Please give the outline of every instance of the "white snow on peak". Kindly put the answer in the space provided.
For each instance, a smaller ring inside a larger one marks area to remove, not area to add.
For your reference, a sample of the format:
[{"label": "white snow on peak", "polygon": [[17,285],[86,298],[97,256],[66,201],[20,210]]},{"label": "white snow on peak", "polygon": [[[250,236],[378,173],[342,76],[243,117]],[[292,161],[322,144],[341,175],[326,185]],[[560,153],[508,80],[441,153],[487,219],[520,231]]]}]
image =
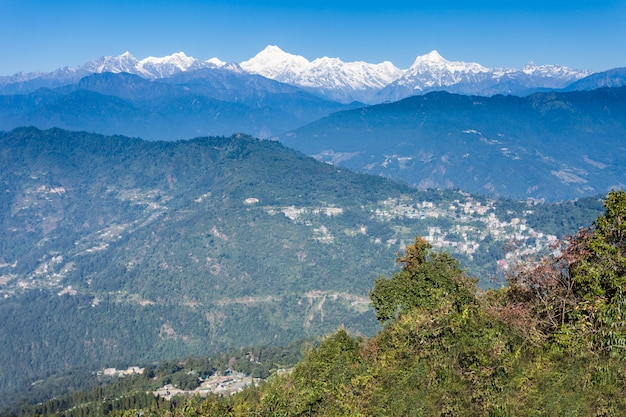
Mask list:
[{"label": "white snow on peak", "polygon": [[448,61],[443,58],[439,53],[437,50],[432,50],[432,51],[424,55],[420,56],[417,57],[413,65],[428,63],[447,63]]},{"label": "white snow on peak", "polygon": [[259,74],[268,78],[287,83],[294,83],[301,72],[309,66],[310,62],[304,57],[287,53],[275,45],[269,45],[249,60],[240,63],[241,68],[251,73]]},{"label": "white snow on peak", "polygon": [[444,59],[435,49],[427,54],[417,57],[411,67],[407,71],[406,73],[432,71],[445,71],[453,73],[455,72],[466,73],[470,72],[474,73],[487,72],[491,70],[476,63],[470,63],[458,61],[449,61]]},{"label": "white snow on peak", "polygon": [[347,63],[338,58],[323,57],[310,61],[301,56],[290,54],[273,45],[268,45],[265,49],[249,60],[241,63],[241,67],[248,72],[258,74],[275,80],[311,90],[322,91],[331,98],[341,101],[348,101],[359,100],[367,102],[373,98],[373,90],[377,90],[387,85],[402,75],[402,71],[388,61],[378,64],[371,64],[360,61]]},{"label": "white snow on peak", "polygon": [[116,57],[110,56],[106,56],[90,61],[82,67],[85,71],[98,73],[107,72],[119,73],[122,72],[134,72],[135,68],[138,63],[137,59],[128,51]]},{"label": "white snow on peak", "polygon": [[549,78],[564,78],[574,80],[579,79],[591,74],[591,72],[572,69],[566,66],[554,65],[537,65],[531,60],[527,65],[525,65],[521,71],[525,74],[531,76],[537,76]]},{"label": "white snow on peak", "polygon": [[207,62],[206,63],[212,66],[219,67],[223,67],[227,65],[227,63],[223,61],[222,61],[216,57],[214,57],[210,59],[203,62]]},{"label": "white snow on peak", "polygon": [[174,65],[183,70],[188,68],[196,62],[195,58],[187,56],[184,52],[179,52],[168,56],[162,57],[154,57],[150,56],[138,62],[142,66],[147,64],[156,65]]},{"label": "white snow on peak", "polygon": [[201,64],[200,61],[188,56],[183,52],[179,52],[168,56],[162,57],[153,57],[151,56],[139,61],[136,69],[140,75],[145,76],[148,78],[162,78],[167,77],[179,72],[184,72]]},{"label": "white snow on peak", "polygon": [[137,60],[130,52],[126,52],[118,56],[107,56],[96,59],[89,62],[78,69],[83,72],[90,73],[96,73],[111,72],[116,73],[125,72],[138,75],[144,78],[151,79],[165,78],[181,72],[204,68],[226,67],[225,63],[216,58],[206,61],[201,61],[185,54],[184,52],[178,52],[168,56],[160,57],[156,57],[150,56],[141,60]]},{"label": "white snow on peak", "polygon": [[269,45],[253,57],[239,64],[223,62],[217,58],[201,61],[180,52],[164,57],[148,57],[139,61],[128,51],[118,56],[105,56],[88,62],[80,67],[65,67],[46,74],[17,74],[11,77],[0,77],[0,85],[43,77],[50,79],[76,80],[91,73],[111,72],[116,73],[126,72],[150,79],[166,78],[178,73],[206,68],[219,68],[241,74],[257,74],[281,82],[293,85],[327,98],[345,103],[359,101],[370,104],[398,100],[411,95],[440,90],[464,94],[513,94],[539,88],[561,88],[592,73],[555,65],[537,65],[531,61],[522,70],[502,68],[490,69],[473,62],[448,61],[436,50],[417,57],[411,66],[405,70],[399,69],[389,61],[373,64],[361,61],[345,62],[339,58],[323,57],[310,61],[305,57],[288,53],[275,45]]}]

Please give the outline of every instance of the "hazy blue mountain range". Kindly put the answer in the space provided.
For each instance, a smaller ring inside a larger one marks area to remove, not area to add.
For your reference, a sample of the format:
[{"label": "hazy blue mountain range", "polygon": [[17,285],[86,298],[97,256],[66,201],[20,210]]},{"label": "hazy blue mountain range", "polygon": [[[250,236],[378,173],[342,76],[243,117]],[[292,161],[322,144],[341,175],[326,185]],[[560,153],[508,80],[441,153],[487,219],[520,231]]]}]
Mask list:
[{"label": "hazy blue mountain range", "polygon": [[590,90],[607,87],[611,88],[616,87],[622,87],[626,86],[626,68],[615,68],[608,70],[592,74],[571,84],[564,89],[566,91],[573,91]]},{"label": "hazy blue mountain range", "polygon": [[377,176],[359,174],[320,162],[273,141],[261,141],[242,135],[175,141],[152,141],[50,129],[20,128],[0,136],[0,334],[0,396],[55,371],[80,367],[97,368],[214,352],[229,347],[282,343],[306,336],[327,333],[342,325],[354,332],[371,333],[376,327],[367,296],[375,277],[395,270],[394,255],[418,234],[428,237],[435,247],[454,252],[487,286],[497,273],[496,266],[515,261],[516,251],[504,262],[503,243],[515,238],[524,252],[545,250],[552,237],[573,231],[597,216],[599,201],[546,206],[487,199],[453,191],[419,191]]},{"label": "hazy blue mountain range", "polygon": [[[365,172],[394,178],[422,188],[451,187],[487,195],[559,200],[604,193],[610,188],[623,186],[624,101],[623,72],[619,69],[593,75],[576,82],[578,92],[544,92],[522,97],[500,95],[488,97],[450,94],[442,92],[412,97],[398,102],[364,107],[358,104],[347,105],[325,100],[300,88],[241,71],[214,67],[188,71],[180,71],[168,77],[151,80],[127,73],[92,73],[75,83],[52,89],[42,88],[30,93],[0,95],[0,130],[10,130],[20,126],[33,126],[44,129],[56,127],[72,130],[124,135],[149,139],[173,140],[205,135],[228,135],[239,132],[262,138],[273,138],[323,160]],[[596,85],[610,85],[614,88],[592,90]]]},{"label": "hazy blue mountain range", "polygon": [[[528,65],[523,71],[491,70],[474,63],[449,62],[435,52],[417,58],[410,70],[396,71],[391,64],[343,63],[338,60],[321,59],[312,62],[270,46],[241,66],[216,60],[200,61],[180,53],[169,57],[138,60],[128,53],[117,57],[103,57],[76,69],[66,68],[51,74],[16,76],[2,82],[4,91],[28,91],[0,95],[0,129],[9,130],[22,126],[65,129],[168,140],[207,135],[229,135],[239,132],[262,138],[279,138],[285,143],[330,162],[398,179],[420,187],[456,187],[488,195],[557,200],[597,194],[624,183],[619,162],[621,148],[616,146],[623,134],[622,91],[562,95],[553,91],[522,97],[494,95],[497,91],[534,91],[540,78],[543,88],[555,88],[577,79],[565,89],[588,91],[600,86],[617,88],[624,83],[624,69],[616,69],[580,78],[585,74],[561,67]],[[437,89],[463,92],[459,97],[446,94],[427,97],[415,96],[399,103],[368,107],[358,103],[347,105],[324,99],[324,95],[348,101],[348,89],[372,96],[389,93],[394,98]],[[343,99],[329,89],[327,82],[341,88]],[[33,88],[47,82],[66,84],[52,88]],[[485,97],[469,96],[464,93],[489,94]],[[335,113],[358,108],[352,113]]]},{"label": "hazy blue mountain range", "polygon": [[626,184],[626,87],[567,93],[561,92],[536,93],[527,97],[504,96],[485,97],[458,95],[441,92],[411,97],[398,102],[336,113],[282,136],[280,140],[285,144],[327,162],[369,173],[395,178],[423,189],[436,187],[457,188],[480,194],[553,200],[571,199],[606,192],[614,187],[623,188]]},{"label": "hazy blue mountain range", "polygon": [[97,73],[81,78],[78,82],[53,89],[39,89],[33,92],[0,96],[0,129],[8,130],[21,126],[36,126],[40,128],[58,127],[73,130],[92,131],[107,134],[121,134],[149,139],[177,139],[203,135],[229,135],[235,132],[244,132],[262,138],[295,128],[346,107],[338,103],[330,102],[294,87],[258,76],[230,71],[220,68],[208,68],[193,72],[175,75],[169,78],[152,81],[129,73]]}]

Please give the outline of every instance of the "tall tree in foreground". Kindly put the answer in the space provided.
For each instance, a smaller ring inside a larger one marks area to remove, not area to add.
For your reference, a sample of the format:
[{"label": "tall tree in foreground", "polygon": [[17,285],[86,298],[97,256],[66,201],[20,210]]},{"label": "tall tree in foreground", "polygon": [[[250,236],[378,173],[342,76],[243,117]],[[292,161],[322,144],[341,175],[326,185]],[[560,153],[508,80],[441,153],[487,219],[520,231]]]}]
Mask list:
[{"label": "tall tree in foreground", "polygon": [[398,317],[414,308],[421,308],[431,310],[451,301],[454,308],[459,311],[469,304],[475,302],[475,281],[466,276],[460,267],[460,262],[447,253],[435,253],[431,251],[432,247],[426,240],[418,236],[413,245],[408,246],[404,255],[398,255],[397,262],[403,268],[390,278],[380,277],[376,279],[374,288],[370,295],[376,314],[377,319],[382,322],[387,322]]}]

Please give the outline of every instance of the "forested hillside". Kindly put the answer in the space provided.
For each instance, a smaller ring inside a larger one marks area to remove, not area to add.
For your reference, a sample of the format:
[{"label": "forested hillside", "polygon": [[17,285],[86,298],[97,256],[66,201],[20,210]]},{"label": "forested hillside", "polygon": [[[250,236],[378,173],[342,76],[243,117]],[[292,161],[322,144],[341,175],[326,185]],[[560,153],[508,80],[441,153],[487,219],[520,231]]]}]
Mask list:
[{"label": "forested hillside", "polygon": [[498,95],[491,97],[468,96],[437,92],[364,108],[339,112],[280,136],[282,143],[328,162],[362,172],[390,177],[423,188],[457,188],[477,194],[520,199],[531,198],[559,201],[606,193],[614,187],[622,188],[626,185],[625,154],[622,144],[626,131],[626,87],[597,89],[591,91],[538,93],[525,97]]},{"label": "forested hillside", "polygon": [[[613,416],[622,415],[626,409],[626,322],[623,316],[626,286],[626,191],[614,191],[607,196],[605,213],[589,228],[582,229],[567,241],[558,245],[558,250],[537,260],[528,260],[510,274],[508,285],[496,290],[478,291],[475,280],[460,270],[458,261],[446,253],[435,253],[427,241],[418,236],[397,259],[402,269],[390,276],[376,279],[370,296],[377,318],[385,327],[371,339],[357,336],[341,328],[326,337],[319,346],[311,349],[289,374],[276,375],[267,381],[233,396],[179,397],[166,402],[152,396],[146,404],[118,408],[109,415],[194,416],[419,416],[539,416],[574,415]],[[45,415],[87,415],[99,402],[86,401],[81,407],[49,408]],[[140,393],[127,385],[125,390],[117,391],[118,398],[136,398]],[[24,415],[47,410],[44,406],[24,410]]]},{"label": "forested hillside", "polygon": [[453,252],[467,269],[479,276],[481,287],[500,286],[498,281],[523,253],[541,254],[557,236],[574,231],[598,215],[598,199],[561,204],[556,211],[535,202],[500,201],[451,190],[418,191],[379,177],[361,175],[320,162],[271,141],[261,141],[241,135],[170,142],[151,142],[119,136],[112,137],[53,129],[23,128],[0,134],[0,340],[0,400],[10,403],[26,385],[56,372],[134,364],[195,355],[210,355],[228,348],[257,345],[280,345],[306,337],[328,333],[342,325],[354,334],[372,335],[378,327],[367,296],[375,277],[395,272],[394,257],[420,233],[437,249]]}]

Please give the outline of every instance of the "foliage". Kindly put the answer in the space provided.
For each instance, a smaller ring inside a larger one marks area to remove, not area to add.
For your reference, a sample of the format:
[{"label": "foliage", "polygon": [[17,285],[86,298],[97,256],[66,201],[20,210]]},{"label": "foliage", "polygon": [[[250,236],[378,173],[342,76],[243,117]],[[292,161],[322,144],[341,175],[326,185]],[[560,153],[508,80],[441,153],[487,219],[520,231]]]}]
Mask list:
[{"label": "foliage", "polygon": [[397,262],[403,265],[402,270],[395,274],[390,279],[383,277],[376,278],[374,288],[370,295],[378,320],[384,322],[397,318],[400,314],[408,312],[415,307],[430,310],[438,308],[442,302],[451,303],[457,311],[462,310],[466,305],[474,301],[473,290],[475,282],[467,278],[461,269],[458,261],[446,253],[431,253],[432,245],[422,238],[417,236],[413,245],[408,246],[404,255],[397,258]]},{"label": "foliage", "polygon": [[[473,196],[454,190],[419,191],[378,177],[361,175],[317,161],[272,141],[261,141],[245,136],[201,138],[175,142],[150,142],[119,136],[112,137],[53,129],[20,128],[0,135],[0,330],[7,337],[0,337],[0,406],[15,405],[21,391],[34,402],[69,392],[83,385],[59,382],[57,391],[46,389],[36,394],[38,384],[30,385],[56,372],[146,363],[192,355],[203,356],[251,345],[283,345],[297,339],[328,333],[342,326],[352,334],[373,335],[379,327],[367,301],[367,288],[376,276],[395,274],[394,253],[418,233],[425,234],[430,228],[455,229],[460,219],[445,216],[413,218],[401,215],[382,221],[375,212],[380,208],[393,210],[406,205],[418,214],[416,203],[427,202],[448,207]],[[422,270],[402,276],[425,284],[421,300],[435,300],[437,294],[454,293],[457,280],[444,278],[449,273],[456,277],[460,266],[450,256],[431,252]],[[493,265],[502,255],[496,239],[483,239],[474,260]],[[272,368],[255,366],[241,359],[234,367],[258,376],[267,376]],[[307,209],[299,218],[286,216],[292,210]],[[422,271],[433,276],[421,282]],[[427,283],[446,283],[441,289]],[[340,209],[341,215],[325,214]],[[473,261],[467,255],[464,266]]]},{"label": "foliage", "polygon": [[555,347],[577,354],[590,350],[605,350],[618,357],[626,357],[626,323],[623,312],[626,294],[626,191],[611,191],[605,200],[606,213],[598,217],[595,228],[581,230],[559,249],[560,254],[556,257],[543,259],[541,263],[528,265],[525,269],[512,276],[509,294],[512,305],[530,310],[520,313],[536,318],[532,325],[537,334],[554,341]]},{"label": "foliage", "polygon": [[[599,217],[595,229],[580,232],[562,247],[559,255],[547,257],[512,276],[510,286],[477,294],[470,302],[465,302],[467,293],[463,290],[438,299],[426,290],[431,286],[435,289],[459,278],[459,268],[442,268],[435,257],[429,255],[429,245],[419,237],[399,258],[404,268],[373,291],[373,302],[404,307],[396,314],[381,315],[389,324],[372,339],[360,341],[340,329],[307,355],[291,375],[276,379],[260,389],[260,395],[247,405],[259,415],[343,415],[428,416],[489,415],[493,416],[584,415],[606,416],[619,415],[626,409],[624,368],[626,360],[607,343],[608,332],[622,331],[613,314],[620,309],[621,275],[619,271],[623,213],[626,208],[626,193],[615,192],[608,195],[605,215]],[[420,275],[421,281],[397,278],[403,273]]]},{"label": "foliage", "polygon": [[622,262],[626,193],[616,190],[606,198],[606,213],[599,217],[594,228],[580,231],[556,252],[512,274],[509,287],[477,293],[452,258],[431,253],[429,244],[420,237],[397,259],[404,267],[390,278],[379,278],[371,296],[379,316],[388,324],[372,338],[354,337],[341,327],[307,353],[290,374],[275,376],[265,383],[228,398],[178,399],[156,408],[152,405],[130,405],[127,409],[115,407],[112,415],[267,416],[436,416],[483,415],[487,416],[620,415],[626,410],[626,361],[618,341],[623,331],[621,320],[623,280]]},{"label": "foliage", "polygon": [[[190,357],[184,360],[166,360],[159,363],[146,366],[142,374],[124,377],[95,376],[93,372],[74,372],[37,382],[38,389],[31,389],[28,394],[30,402],[24,402],[19,410],[13,414],[19,416],[44,415],[64,415],[69,417],[89,415],[116,415],[134,409],[141,409],[148,413],[159,415],[180,408],[186,407],[190,409],[198,405],[199,401],[193,399],[189,401],[174,397],[171,401],[160,397],[155,397],[151,392],[167,384],[185,390],[193,390],[199,385],[199,378],[205,378],[217,372],[224,373],[230,369],[230,363],[235,362],[235,368],[240,368],[242,363],[249,362],[251,371],[248,375],[267,371],[266,378],[278,368],[294,366],[303,356],[305,350],[309,350],[316,342],[310,339],[296,341],[285,346],[254,346],[220,353],[211,357]],[[230,410],[233,406],[213,395],[202,402],[201,411]],[[53,397],[55,386],[62,383],[72,385],[72,393],[46,401],[37,401],[44,396]],[[251,397],[244,396],[248,402]]]}]

